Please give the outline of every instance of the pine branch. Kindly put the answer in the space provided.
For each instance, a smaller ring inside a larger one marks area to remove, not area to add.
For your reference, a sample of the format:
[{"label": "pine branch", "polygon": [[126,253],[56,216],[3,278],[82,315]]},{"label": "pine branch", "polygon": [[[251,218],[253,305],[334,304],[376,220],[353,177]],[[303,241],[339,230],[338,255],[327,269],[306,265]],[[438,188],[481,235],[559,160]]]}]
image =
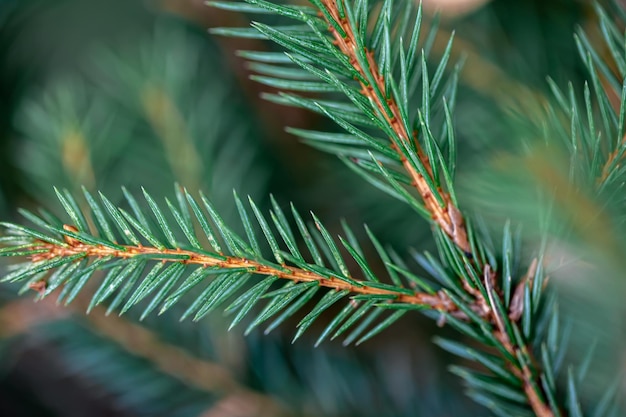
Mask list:
[{"label": "pine branch", "polygon": [[[373,53],[359,44],[355,35],[356,24],[349,20],[349,15],[342,15],[338,9],[336,0],[321,0],[326,11],[322,12],[328,24],[328,29],[334,38],[334,42],[342,53],[347,57],[357,73],[361,75],[358,79],[362,89],[363,95],[376,105],[379,112],[406,148],[414,145],[420,162],[425,169],[432,182],[434,182],[433,171],[430,161],[416,138],[409,134],[407,128],[393,92],[386,88],[387,83],[377,64]],[[412,185],[417,189],[433,219],[465,254],[469,254],[471,249],[468,241],[462,214],[452,202],[449,194],[442,190],[438,190],[444,202],[439,202],[432,196],[429,185],[423,175],[418,172],[400,150],[398,145],[392,141],[392,146],[412,180]],[[366,64],[361,66],[362,59],[361,50],[365,56]]]},{"label": "pine branch", "polygon": [[[297,211],[292,206],[292,213],[313,262],[306,261],[296,242],[296,236],[279,205],[274,201],[271,219],[288,251],[281,250],[277,237],[256,205],[250,200],[252,210],[274,259],[266,258],[255,235],[251,217],[236,196],[236,201],[247,236],[247,242],[229,229],[206,198],[201,198],[208,215],[201,210],[200,205],[190,194],[178,190],[179,208],[167,201],[171,216],[167,216],[146,192],[145,199],[153,218],[144,212],[131,194],[125,193],[134,215],[115,207],[103,195],[101,204],[84,190],[90,211],[82,212],[70,193],[57,193],[73,225],[66,224],[47,215],[42,218],[25,211],[24,215],[43,231],[12,224],[3,224],[11,234],[2,239],[7,246],[0,252],[6,256],[28,256],[30,260],[2,279],[9,282],[26,281],[25,288],[37,289],[43,298],[63,286],[59,299],[69,304],[84,288],[95,271],[109,271],[93,294],[88,310],[113,297],[108,309],[125,311],[154,293],[142,316],[144,317],[160,305],[161,313],[172,307],[187,293],[210,282],[195,298],[183,316],[198,320],[246,286],[251,274],[262,280],[245,291],[225,310],[237,313],[232,325],[239,323],[262,298],[270,301],[248,328],[247,332],[278,314],[283,313],[270,324],[269,331],[297,312],[322,288],[329,290],[318,304],[300,323],[298,337],[332,304],[350,295],[353,301],[341,312],[341,320],[348,319],[338,330],[339,318],[328,326],[320,342],[333,330],[336,337],[348,330],[360,318],[369,315],[372,321],[385,309],[393,309],[392,315],[363,335],[368,326],[360,326],[346,340],[362,342],[388,327],[408,310],[425,308],[441,310],[457,316],[464,316],[443,292],[436,293],[427,282],[403,269],[388,263],[386,267],[392,283],[382,283],[363,256],[349,228],[347,239],[339,238],[342,245],[367,279],[359,281],[353,277],[334,240],[314,215],[315,228],[308,228]],[[199,224],[209,244],[209,250],[200,244],[201,237],[194,231],[193,221]],[[383,260],[390,260],[389,255],[370,233],[371,239]],[[282,288],[271,291],[272,284],[278,279],[288,282]],[[178,244],[176,234],[184,235],[188,244]],[[174,288],[184,275],[194,267],[182,284]],[[154,264],[146,275],[141,274],[149,263]],[[172,216],[178,227],[176,232],[170,225]]]},{"label": "pine branch", "polygon": [[[132,260],[138,258],[145,258],[166,263],[177,263],[187,265],[199,265],[206,268],[217,268],[225,270],[244,270],[255,274],[280,278],[298,283],[317,283],[322,287],[338,291],[346,291],[357,295],[391,297],[395,302],[427,306],[444,310],[443,301],[424,293],[407,294],[393,289],[371,287],[358,280],[344,280],[331,276],[327,276],[283,264],[279,267],[269,266],[248,258],[224,256],[219,254],[207,255],[189,250],[148,247],[141,245],[136,246],[122,245],[118,248],[82,242],[66,235],[62,245],[54,243],[42,242],[24,250],[36,252],[30,258],[33,263],[38,263],[58,259],[69,258],[73,260],[92,258],[100,259],[105,258],[127,260]],[[73,233],[79,232],[74,226],[64,225],[64,229]]]}]

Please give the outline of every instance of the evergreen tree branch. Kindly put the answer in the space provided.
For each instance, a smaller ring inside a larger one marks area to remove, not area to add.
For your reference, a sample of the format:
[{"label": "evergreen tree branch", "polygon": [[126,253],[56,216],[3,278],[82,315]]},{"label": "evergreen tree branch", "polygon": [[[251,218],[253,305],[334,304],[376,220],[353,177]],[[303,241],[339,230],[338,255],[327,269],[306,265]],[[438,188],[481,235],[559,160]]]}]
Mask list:
[{"label": "evergreen tree branch", "polygon": [[[538,268],[531,279],[523,280],[515,290],[509,308],[496,285],[496,274],[487,264],[481,274],[442,232],[439,236],[449,246],[451,261],[464,266],[458,273],[460,280],[456,283],[443,276],[438,277],[446,286],[437,292],[424,280],[410,273],[402,266],[385,261],[392,284],[383,283],[364,258],[351,231],[347,230],[348,240],[339,239],[367,280],[356,280],[350,272],[336,244],[322,224],[314,217],[315,228],[306,228],[297,211],[291,209],[299,231],[314,261],[307,263],[296,243],[295,234],[278,204],[274,200],[270,218],[289,252],[281,251],[277,237],[254,203],[250,202],[254,215],[274,256],[274,261],[264,257],[249,216],[237,196],[236,200],[247,237],[247,242],[229,229],[206,198],[201,198],[208,215],[200,211],[200,206],[188,193],[178,191],[179,208],[168,203],[171,214],[189,245],[179,243],[169,219],[146,192],[145,199],[152,215],[148,215],[130,194],[125,194],[134,214],[113,206],[105,197],[101,196],[103,207],[85,190],[85,197],[91,210],[85,213],[69,193],[58,192],[59,198],[73,224],[69,225],[45,213],[43,218],[24,211],[24,215],[43,231],[5,223],[9,234],[2,239],[6,247],[0,251],[5,256],[28,256],[29,260],[4,277],[2,281],[26,281],[25,288],[37,289],[44,298],[63,285],[59,298],[67,303],[80,294],[95,271],[107,272],[89,302],[88,311],[112,298],[106,311],[111,311],[123,305],[122,312],[150,296],[149,303],[142,314],[143,318],[160,305],[161,313],[180,301],[182,296],[203,284],[205,289],[198,292],[183,316],[199,319],[234,295],[253,274],[261,280],[238,296],[226,310],[237,314],[231,326],[240,322],[260,300],[270,300],[248,327],[247,332],[277,315],[266,331],[271,330],[303,308],[322,287],[329,290],[300,322],[296,339],[332,304],[349,295],[352,299],[326,327],[317,343],[332,334],[336,337],[353,328],[344,343],[363,342],[389,326],[409,310],[419,309],[433,312],[453,326],[498,351],[498,355],[475,353],[473,357],[503,378],[502,383],[516,382],[526,395],[526,400],[537,416],[546,417],[553,415],[543,399],[548,391],[540,385],[541,369],[532,355],[528,341],[533,303],[539,302],[545,280]],[[198,223],[209,243],[209,248],[203,247],[193,227],[194,221]],[[384,261],[391,257],[370,234],[371,240]],[[277,279],[288,282],[279,289],[270,288]],[[386,309],[393,313],[379,322],[378,317]],[[429,270],[441,270],[432,258]],[[511,255],[508,239],[503,252]],[[406,288],[399,275],[406,279],[411,287]],[[186,271],[191,271],[179,285]]]},{"label": "evergreen tree branch", "polygon": [[[26,288],[36,289],[45,297],[64,284],[60,298],[67,302],[80,293],[95,270],[110,271],[101,282],[87,308],[92,309],[113,296],[108,312],[120,305],[124,298],[129,298],[122,311],[156,291],[142,317],[161,304],[161,312],[169,308],[186,293],[212,275],[217,275],[197,297],[185,314],[200,318],[240,287],[250,273],[266,278],[234,301],[239,310],[234,325],[263,297],[271,300],[247,330],[284,311],[268,329],[273,328],[300,309],[320,287],[331,289],[301,322],[297,337],[332,303],[350,294],[353,300],[327,327],[320,340],[336,330],[335,336],[342,334],[373,308],[377,307],[348,337],[347,341],[362,341],[376,334],[399,318],[402,313],[416,308],[434,311],[458,329],[464,322],[477,327],[476,337],[487,345],[500,350],[506,372],[519,381],[536,416],[551,416],[542,400],[541,390],[536,383],[539,370],[515,321],[530,317],[531,304],[524,302],[521,308],[516,300],[532,286],[533,291],[541,290],[543,281],[535,273],[532,280],[524,280],[516,290],[508,314],[495,283],[495,274],[487,264],[481,277],[471,285],[464,278],[456,295],[454,287],[436,292],[426,283],[400,268],[401,272],[423,291],[405,288],[390,269],[394,285],[381,283],[361,255],[356,242],[341,241],[369,280],[355,280],[348,271],[342,258],[323,225],[314,217],[319,238],[311,240],[311,234],[315,229],[300,231],[316,263],[306,263],[295,243],[294,234],[276,202],[270,216],[290,252],[282,252],[273,233],[253,202],[252,209],[275,256],[275,262],[261,257],[259,244],[254,235],[251,220],[236,198],[248,239],[247,243],[227,228],[207,200],[201,199],[210,216],[202,216],[195,201],[187,192],[179,195],[180,208],[168,205],[173,216],[192,247],[188,248],[178,243],[166,217],[147,193],[145,198],[154,216],[153,220],[142,212],[134,198],[126,194],[135,215],[114,207],[102,195],[103,208],[85,191],[91,212],[85,213],[78,209],[79,205],[68,193],[59,193],[59,197],[74,225],[65,224],[46,215],[45,219],[23,212],[48,234],[16,225],[4,224],[11,233],[2,240],[10,246],[2,250],[2,255],[29,256],[30,260],[5,277],[5,281],[27,281]],[[191,226],[190,207],[210,243],[210,250],[203,249]],[[363,334],[378,314],[378,308],[396,310],[393,314]],[[195,265],[201,267],[195,270],[174,290],[183,272]],[[268,290],[276,278],[288,281],[280,290]],[[140,276],[148,261],[157,263],[142,280]],[[330,269],[324,267],[321,252],[335,265]],[[121,232],[120,238],[115,237],[110,222]],[[466,261],[466,275],[476,267]],[[98,235],[90,232],[90,223],[99,230]],[[297,211],[293,211],[297,223],[303,227]],[[144,245],[137,233],[150,244]],[[388,259],[389,255],[381,251],[381,257]]]},{"label": "evergreen tree branch", "polygon": [[[226,9],[278,14],[303,22],[311,29],[311,33],[300,37],[301,26],[288,26],[282,30],[258,23],[253,24],[261,33],[291,51],[283,60],[275,54],[244,52],[245,57],[265,64],[254,63],[251,68],[264,75],[252,77],[258,82],[292,91],[341,92],[350,100],[350,104],[333,101],[312,100],[289,93],[267,97],[274,101],[304,107],[323,113],[360,140],[366,148],[365,152],[346,146],[347,142],[340,136],[292,129],[292,133],[301,136],[318,148],[338,154],[348,163],[356,165],[357,172],[364,170],[383,177],[392,186],[385,191],[408,202],[419,212],[443,230],[468,257],[472,255],[463,216],[452,193],[452,176],[455,155],[450,120],[444,122],[444,130],[448,133],[449,160],[445,163],[440,146],[431,131],[431,112],[430,105],[441,81],[443,70],[450,54],[450,43],[432,80],[428,79],[426,64],[422,55],[421,66],[416,65],[421,9],[417,13],[414,32],[409,33],[411,41],[410,52],[401,51],[405,56],[399,60],[392,55],[391,38],[401,43],[403,33],[409,26],[413,10],[410,3],[406,6],[404,19],[395,35],[391,35],[392,28],[391,17],[392,1],[386,4],[374,24],[376,41],[382,50],[384,65],[380,67],[375,51],[367,46],[364,33],[369,13],[367,6],[355,15],[347,4],[330,1],[314,2],[320,17],[313,17],[316,10],[308,7],[279,6],[262,0],[258,0],[247,6],[229,2],[211,2],[214,6]],[[422,107],[415,121],[410,120],[408,102],[413,99],[420,79],[422,80]],[[246,29],[219,28],[212,30],[218,34],[247,37],[259,36]],[[355,126],[359,124],[367,128],[378,127],[388,139],[384,142]],[[416,190],[421,200],[420,204],[403,189],[404,183]],[[266,64],[285,63],[284,59],[297,65],[301,69],[291,69]],[[443,90],[449,92],[450,107],[454,100],[454,81]],[[406,177],[394,171],[396,162],[405,171]],[[377,180],[372,180],[367,172],[366,178],[380,188],[385,187]],[[394,80],[399,75],[403,80],[400,89],[396,86]],[[320,78],[324,83],[312,82],[311,76]],[[320,32],[322,27],[328,30],[327,34]],[[445,111],[450,109],[443,99]],[[417,137],[417,130],[421,130],[421,138]],[[318,62],[325,68],[315,67]]]},{"label": "evergreen tree branch", "polygon": [[[460,211],[452,188],[455,152],[450,109],[443,100],[445,117],[440,140],[431,130],[430,106],[450,54],[447,50],[431,80],[428,75],[424,56],[417,60],[418,35],[412,34],[409,48],[405,50],[402,39],[411,18],[391,19],[393,1],[384,1],[376,19],[369,20],[370,8],[367,2],[312,0],[314,7],[277,5],[263,0],[248,0],[249,4],[217,3],[219,7],[249,12],[271,13],[298,20],[302,24],[284,27],[253,24],[259,32],[246,29],[221,30],[225,34],[269,38],[290,50],[289,54],[265,52],[244,52],[254,63],[257,81],[282,89],[323,94],[343,93],[350,102],[312,99],[285,92],[271,99],[324,113],[350,134],[292,131],[322,149],[335,153],[378,187],[409,203],[431,221],[442,264],[427,255],[422,265],[441,282],[437,292],[384,251],[379,251],[392,284],[381,283],[354,241],[341,238],[342,248],[314,216],[315,228],[306,229],[296,211],[293,215],[300,233],[297,239],[282,211],[275,203],[269,223],[252,202],[252,211],[275,258],[265,257],[254,231],[252,216],[237,202],[248,241],[228,230],[210,204],[203,200],[209,215],[199,214],[197,203],[186,194],[178,199],[191,204],[169,209],[190,244],[180,245],[158,205],[146,194],[146,200],[155,218],[148,219],[133,199],[128,199],[134,215],[112,206],[104,198],[105,212],[86,194],[98,231],[89,230],[85,217],[67,195],[60,196],[72,224],[27,215],[47,233],[6,224],[12,234],[4,240],[12,245],[3,252],[13,256],[27,255],[31,259],[4,279],[22,281],[45,295],[64,284],[64,298],[71,299],[95,270],[111,268],[90,303],[90,309],[116,294],[108,309],[113,310],[129,295],[125,308],[155,292],[144,315],[161,305],[162,312],[201,282],[210,281],[184,315],[198,319],[240,289],[251,274],[262,280],[236,299],[226,311],[238,311],[234,325],[263,297],[270,301],[253,321],[250,329],[280,313],[268,331],[304,307],[322,286],[330,290],[300,323],[298,336],[329,305],[351,295],[352,301],[327,326],[320,340],[334,332],[338,335],[355,326],[347,341],[363,341],[385,328],[407,310],[419,309],[482,343],[485,353],[447,340],[439,343],[452,352],[481,364],[491,372],[487,377],[472,370],[455,368],[473,390],[470,395],[501,415],[531,415],[546,417],[580,414],[575,382],[568,370],[568,406],[558,402],[555,378],[567,344],[559,339],[558,318],[549,321],[547,335],[536,323],[547,315],[557,316],[555,303],[543,293],[547,279],[541,254],[531,265],[526,275],[516,283],[509,225],[504,228],[502,271],[487,236],[480,236]],[[584,96],[590,122],[579,138],[566,135],[575,158],[586,159],[593,179],[602,168],[596,132],[592,123],[591,91],[586,87]],[[606,101],[600,100],[599,110],[610,137],[623,138],[623,123],[606,112]],[[347,251],[365,278],[358,281],[348,269],[341,251]],[[211,247],[200,245],[193,223],[198,221]],[[423,100],[415,120],[409,116],[409,102]],[[581,124],[575,102],[571,105],[572,130]],[[371,328],[383,308],[397,311]],[[313,262],[304,259],[297,242],[305,242]],[[616,149],[608,158],[613,170],[621,160]],[[121,244],[106,223],[112,220],[121,233]],[[197,267],[176,290],[172,290],[189,268]],[[142,280],[141,276],[148,260],[157,264]],[[269,289],[279,279],[287,282],[280,290]],[[416,93],[420,79],[422,83],[421,98]],[[383,139],[371,135],[377,128]],[[442,148],[447,146],[449,153],[444,159]],[[415,190],[422,202],[414,203]],[[196,217],[191,222],[190,207]]]},{"label": "evergreen tree branch", "polygon": [[[231,326],[238,324],[262,298],[269,300],[264,310],[254,319],[247,332],[276,315],[281,314],[268,326],[270,331],[305,306],[320,289],[330,290],[299,325],[298,337],[332,304],[349,296],[353,299],[333,323],[328,326],[320,341],[333,332],[336,337],[347,331],[361,318],[366,317],[366,323],[355,329],[346,340],[361,342],[377,334],[412,309],[436,309],[461,318],[467,318],[443,291],[437,292],[424,280],[399,267],[392,268],[389,255],[370,233],[370,238],[384,262],[392,283],[383,283],[364,258],[358,242],[354,241],[352,231],[346,228],[347,238],[339,241],[367,279],[359,280],[353,277],[335,241],[314,215],[315,227],[307,227],[293,206],[292,214],[313,261],[307,262],[296,243],[296,234],[279,205],[274,201],[270,215],[278,236],[254,203],[249,200],[254,215],[273,254],[273,260],[262,255],[263,250],[255,234],[252,219],[239,199],[235,198],[248,240],[247,242],[227,227],[208,200],[202,195],[202,201],[208,216],[190,194],[177,190],[179,208],[167,201],[171,216],[167,216],[146,192],[145,199],[152,215],[147,215],[131,194],[125,193],[134,215],[112,205],[103,195],[100,203],[84,189],[89,211],[81,211],[81,206],[68,192],[58,192],[59,198],[73,224],[67,224],[45,213],[43,218],[23,210],[24,215],[43,231],[5,223],[9,234],[2,239],[6,247],[0,251],[3,256],[28,256],[29,260],[2,279],[9,282],[26,281],[24,288],[36,289],[43,298],[63,286],[59,299],[69,303],[81,293],[95,271],[107,271],[91,299],[88,311],[112,298],[107,311],[121,307],[122,313],[150,295],[151,300],[141,316],[144,317],[160,305],[160,313],[170,308],[189,292],[195,293],[195,298],[183,316],[197,320],[244,288],[253,274],[261,281],[244,291],[226,310],[237,314]],[[385,309],[392,310],[391,315],[373,328],[368,328]],[[209,249],[199,243],[201,238],[194,229],[196,221],[208,241]],[[287,283],[279,290],[269,289],[278,279]],[[180,244],[175,236],[182,232],[189,244]],[[177,233],[170,225],[172,216],[179,228]],[[289,251],[282,251],[279,238]],[[198,287],[209,285],[198,294]],[[174,289],[185,274],[185,280]]]},{"label": "evergreen tree branch", "polygon": [[[429,160],[416,137],[417,133],[409,134],[395,96],[386,86],[386,82],[374,57],[374,53],[361,45],[354,32],[356,28],[355,22],[349,20],[349,15],[341,13],[337,4],[337,0],[321,0],[322,14],[328,25],[328,29],[334,39],[334,43],[344,55],[348,58],[350,63],[361,77],[355,77],[360,84],[363,95],[376,105],[379,113],[393,130],[403,145],[395,144],[393,136],[391,146],[396,152],[412,181],[412,185],[417,189],[434,221],[453,241],[464,253],[469,254],[471,250],[467,237],[463,216],[457,207],[453,204],[449,194],[439,188],[438,191],[442,198],[443,202],[437,201],[432,194],[431,189],[422,174],[418,172],[400,149],[400,145],[409,148],[414,145],[417,155],[431,181],[434,182],[433,169]],[[363,54],[366,58],[366,63],[362,66],[361,52],[356,52],[363,47]]]}]

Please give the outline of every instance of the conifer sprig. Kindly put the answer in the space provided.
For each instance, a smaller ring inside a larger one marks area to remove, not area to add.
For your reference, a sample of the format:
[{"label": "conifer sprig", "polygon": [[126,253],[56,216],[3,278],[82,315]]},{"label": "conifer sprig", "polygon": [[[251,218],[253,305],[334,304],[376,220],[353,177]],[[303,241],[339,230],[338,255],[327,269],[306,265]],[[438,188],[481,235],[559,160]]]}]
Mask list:
[{"label": "conifer sprig", "polygon": [[[289,50],[282,58],[275,53],[244,52],[243,56],[253,60],[252,69],[261,74],[253,76],[257,81],[286,90],[312,92],[332,95],[330,100],[314,100],[291,93],[282,93],[268,99],[308,108],[326,115],[349,133],[353,137],[292,129],[294,133],[320,149],[337,154],[373,184],[410,204],[445,232],[467,256],[472,254],[464,219],[454,196],[452,183],[456,154],[449,111],[455,100],[455,77],[443,84],[443,73],[449,58],[451,42],[442,58],[433,77],[429,78],[426,62],[427,52],[418,53],[422,13],[420,7],[416,12],[410,1],[402,9],[391,1],[384,2],[378,15],[371,12],[366,1],[357,8],[342,1],[324,0],[312,2],[315,7],[278,5],[262,0],[255,0],[247,3],[209,2],[212,6],[247,12],[272,13],[299,21],[305,24],[277,28],[255,22],[252,29]],[[434,114],[441,112],[443,136],[447,139],[440,144],[434,136]],[[249,29],[214,29],[219,34],[234,36],[255,36]],[[417,114],[411,114],[410,103],[421,99],[421,106]],[[405,185],[416,190],[421,200],[416,199],[404,189]],[[372,128],[379,130],[387,140],[373,136]],[[348,102],[337,100],[335,93],[344,94]],[[403,19],[398,22],[393,13],[402,13]],[[443,146],[448,148],[448,158],[443,157]],[[404,45],[404,38],[411,40],[407,50]],[[384,184],[374,176],[382,177],[389,185]],[[368,25],[374,28],[371,33],[366,33]],[[427,42],[432,42],[434,27]],[[311,77],[320,78],[322,82],[312,81]],[[393,80],[400,77],[399,87]]]},{"label": "conifer sprig", "polygon": [[[351,20],[349,13],[341,13],[335,0],[321,0],[322,7],[321,11],[328,24],[328,29],[334,39],[334,43],[347,58],[357,73],[361,75],[358,79],[363,96],[376,106],[378,113],[395,134],[392,138],[391,145],[398,155],[402,164],[412,181],[411,185],[417,189],[426,207],[435,221],[464,253],[471,254],[471,249],[468,241],[462,214],[452,201],[449,194],[443,190],[437,189],[442,201],[438,201],[432,194],[425,176],[429,177],[430,181],[434,182],[433,170],[431,162],[425,153],[417,137],[417,132],[409,133],[407,125],[403,120],[407,117],[402,114],[395,95],[390,86],[391,81],[384,78],[393,76],[389,73],[385,76],[381,72],[374,57],[374,53],[359,42],[355,32],[358,28],[355,22]],[[423,168],[424,174],[420,173],[400,150],[401,147],[409,148],[414,145],[417,157]],[[390,18],[381,14],[378,19]],[[399,143],[394,140],[397,136]],[[389,8],[390,2],[385,6]],[[391,60],[390,55],[386,60]]]},{"label": "conifer sprig", "polygon": [[[26,281],[25,289],[35,289],[45,297],[62,287],[59,300],[69,303],[82,291],[96,271],[107,271],[106,277],[98,283],[88,309],[109,301],[108,312],[120,309],[122,313],[146,298],[150,299],[142,317],[157,309],[162,313],[180,301],[185,294],[192,292],[196,295],[183,315],[197,320],[228,300],[233,301],[225,310],[234,314],[233,326],[238,323],[262,300],[270,300],[248,327],[247,332],[277,315],[267,329],[272,329],[299,311],[322,289],[329,290],[300,323],[297,338],[332,304],[349,297],[351,301],[328,327],[318,342],[331,335],[337,337],[353,327],[359,319],[366,319],[346,338],[347,342],[363,342],[393,323],[409,309],[432,309],[467,318],[445,293],[435,291],[429,282],[390,262],[391,256],[368,230],[370,240],[386,264],[390,283],[382,282],[365,258],[351,230],[346,228],[347,237],[338,239],[342,249],[321,222],[313,215],[314,226],[308,227],[292,205],[291,210],[297,231],[293,229],[281,207],[274,200],[270,223],[251,199],[249,209],[235,196],[247,240],[234,233],[223,221],[207,198],[202,196],[199,202],[186,192],[178,190],[178,207],[167,200],[169,213],[164,212],[148,193],[144,193],[146,210],[130,193],[124,192],[133,214],[115,206],[102,194],[99,201],[85,190],[84,194],[90,210],[86,212],[79,210],[80,205],[68,192],[58,192],[58,196],[72,223],[68,224],[45,213],[42,218],[24,210],[24,215],[41,230],[5,223],[8,235],[3,238],[2,256],[29,256],[28,260],[2,279],[9,282]],[[363,279],[355,279],[341,251],[345,251],[359,267]],[[385,308],[393,312],[383,321],[370,328]],[[311,261],[307,261],[297,241],[305,242]],[[256,236],[254,222],[263,231],[264,245]],[[278,280],[286,282],[280,289],[274,288]],[[203,235],[196,233],[194,222],[198,224]],[[178,235],[185,236],[186,243],[179,243]],[[261,279],[252,285],[252,275]],[[199,242],[204,239],[208,242],[208,248]],[[264,256],[269,247],[273,256]]]}]

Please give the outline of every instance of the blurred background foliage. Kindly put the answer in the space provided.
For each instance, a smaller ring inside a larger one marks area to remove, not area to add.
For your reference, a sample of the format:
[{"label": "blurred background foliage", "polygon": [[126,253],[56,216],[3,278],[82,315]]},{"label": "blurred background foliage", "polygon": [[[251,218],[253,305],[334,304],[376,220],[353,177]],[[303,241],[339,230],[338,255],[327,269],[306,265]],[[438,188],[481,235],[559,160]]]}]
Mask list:
[{"label": "blurred background foliage", "polygon": [[[362,182],[334,158],[309,149],[283,130],[285,126],[311,128],[326,123],[313,113],[268,103],[259,96],[270,89],[251,82],[244,64],[234,51],[267,49],[273,46],[254,40],[221,39],[207,34],[207,27],[246,25],[249,17],[208,8],[200,0],[0,0],[0,212],[3,218],[15,218],[17,207],[55,207],[53,185],[75,191],[84,186],[120,200],[123,186],[133,195],[143,186],[157,199],[173,196],[174,183],[209,194],[227,220],[236,217],[231,190],[265,202],[271,192],[282,205],[292,200],[299,209],[311,210],[338,230],[343,217],[354,227],[366,222],[380,239],[396,248],[430,248],[430,230],[407,207]],[[354,349],[332,342],[313,349],[313,339],[305,337],[292,346],[293,327],[288,324],[266,336],[256,332],[245,338],[236,330],[227,333],[219,313],[197,322],[178,321],[181,311],[140,321],[132,312],[119,318],[97,309],[86,317],[80,301],[66,308],[15,296],[14,288],[0,287],[0,416],[314,416],[473,416],[483,411],[463,396],[459,382],[444,369],[449,357],[429,343],[433,333],[448,332],[413,314],[373,341]],[[578,25],[595,32],[595,17],[588,2],[568,0],[503,0],[462,2],[425,0],[426,10],[441,9],[442,30],[431,46],[435,56],[443,53],[449,32],[456,31],[452,58],[463,63],[455,117],[459,147],[459,178],[497,148],[507,148],[523,130],[518,115],[535,115],[549,93],[548,76],[559,86],[582,85],[584,73],[573,36]]]}]

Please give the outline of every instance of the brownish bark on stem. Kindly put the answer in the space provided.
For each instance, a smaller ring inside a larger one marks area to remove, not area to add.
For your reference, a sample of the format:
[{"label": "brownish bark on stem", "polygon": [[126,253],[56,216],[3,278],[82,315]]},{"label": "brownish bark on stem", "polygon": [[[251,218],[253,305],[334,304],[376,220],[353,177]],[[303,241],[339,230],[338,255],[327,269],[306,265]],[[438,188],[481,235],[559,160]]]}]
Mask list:
[{"label": "brownish bark on stem", "polygon": [[[353,294],[364,295],[380,295],[393,296],[392,302],[398,303],[418,305],[450,313],[457,312],[457,308],[444,293],[431,294],[416,292],[409,294],[403,292],[369,286],[365,281],[343,280],[339,276],[333,277],[326,277],[296,267],[285,265],[274,267],[244,258],[219,255],[212,256],[181,249],[161,249],[152,247],[136,246],[122,246],[123,249],[115,249],[107,246],[86,244],[70,237],[66,237],[66,246],[49,243],[41,243],[34,245],[32,249],[45,250],[32,256],[32,261],[36,262],[82,254],[86,258],[99,258],[110,257],[120,259],[131,259],[137,256],[152,255],[151,259],[156,261],[181,263],[228,269],[246,269],[251,273],[268,276],[272,276],[297,282],[317,282],[319,286],[339,291],[347,291]],[[172,259],[171,255],[180,256],[181,259]]]}]

